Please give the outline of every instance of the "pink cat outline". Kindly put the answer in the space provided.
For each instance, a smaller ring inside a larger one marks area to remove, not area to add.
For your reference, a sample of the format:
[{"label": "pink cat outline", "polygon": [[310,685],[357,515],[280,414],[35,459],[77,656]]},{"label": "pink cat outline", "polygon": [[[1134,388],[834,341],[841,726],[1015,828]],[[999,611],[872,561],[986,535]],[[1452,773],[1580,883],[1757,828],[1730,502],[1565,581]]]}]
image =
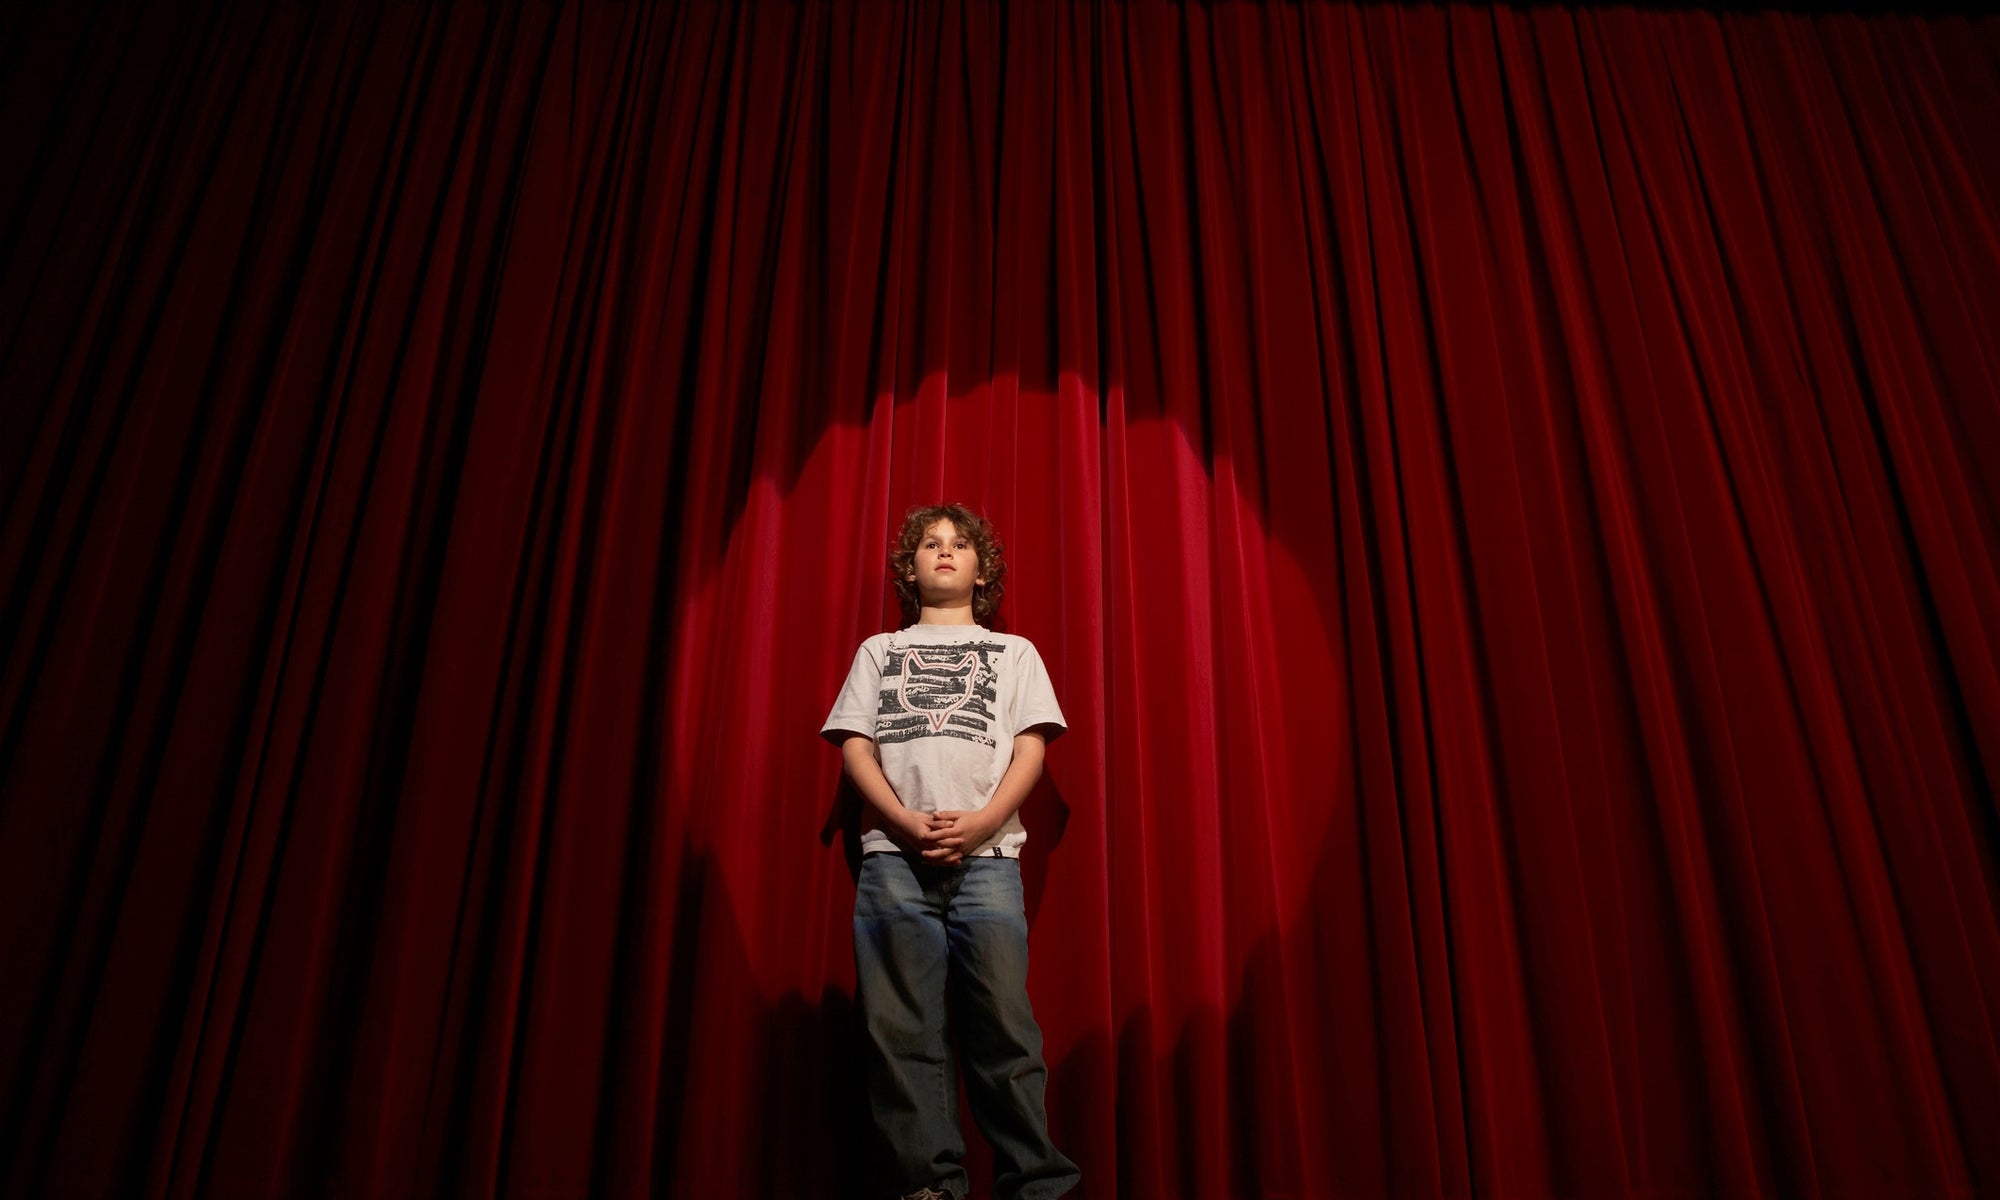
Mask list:
[{"label": "pink cat outline", "polygon": [[951,706],[941,711],[933,712],[917,708],[908,699],[906,690],[915,669],[920,665],[925,672],[953,671],[969,667],[976,658],[976,652],[967,651],[955,660],[938,661],[922,657],[921,651],[912,648],[906,655],[898,687],[898,698],[906,712],[924,714],[933,733],[941,731],[948,718],[966,704],[972,697],[977,673],[967,672],[964,684],[964,691]]}]

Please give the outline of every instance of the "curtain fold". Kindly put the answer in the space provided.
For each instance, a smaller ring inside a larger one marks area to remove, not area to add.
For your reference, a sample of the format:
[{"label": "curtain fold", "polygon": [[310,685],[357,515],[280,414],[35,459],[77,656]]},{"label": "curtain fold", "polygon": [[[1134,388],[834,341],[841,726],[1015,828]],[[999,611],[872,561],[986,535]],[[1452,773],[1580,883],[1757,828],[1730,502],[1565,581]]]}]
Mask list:
[{"label": "curtain fold", "polygon": [[898,621],[884,563],[891,524],[912,503],[963,499],[996,521],[1011,565],[1002,627],[1035,639],[1071,721],[1025,811],[1034,996],[1048,1042],[1053,1130],[1097,1197],[1977,1196],[2000,1191],[2000,1086],[2000,282],[2000,24],[1975,16],[1348,3],[794,3],[57,7],[12,17],[0,56],[0,583],[0,1167],[5,1195],[874,1195],[851,1033],[851,797],[816,730],[859,639]]}]

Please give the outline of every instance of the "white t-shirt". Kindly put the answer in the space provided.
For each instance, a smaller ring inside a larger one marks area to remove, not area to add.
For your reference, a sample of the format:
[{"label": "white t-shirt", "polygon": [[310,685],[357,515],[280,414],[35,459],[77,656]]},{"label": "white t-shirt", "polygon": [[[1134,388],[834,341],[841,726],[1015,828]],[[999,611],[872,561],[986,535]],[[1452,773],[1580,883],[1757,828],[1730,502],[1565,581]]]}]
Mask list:
[{"label": "white t-shirt", "polygon": [[[914,625],[892,634],[877,634],[862,642],[844,685],[822,729],[822,736],[837,743],[849,732],[875,740],[884,774],[904,806],[920,812],[977,810],[987,805],[1012,759],[1014,736],[1039,725],[1051,741],[1067,727],[1041,658],[1027,638],[991,631],[976,625]],[[1017,857],[1027,836],[1016,812],[993,838],[973,853]],[[895,852],[898,848],[883,830],[864,828],[862,852]]]}]

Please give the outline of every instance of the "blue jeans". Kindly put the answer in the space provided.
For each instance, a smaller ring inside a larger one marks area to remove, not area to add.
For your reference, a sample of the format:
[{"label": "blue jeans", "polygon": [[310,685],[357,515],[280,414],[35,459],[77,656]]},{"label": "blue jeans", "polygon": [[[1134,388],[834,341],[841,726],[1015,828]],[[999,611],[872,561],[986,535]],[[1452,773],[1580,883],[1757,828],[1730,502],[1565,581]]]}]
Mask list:
[{"label": "blue jeans", "polygon": [[1027,995],[1027,934],[1019,863],[1014,859],[980,856],[955,867],[935,867],[899,853],[864,855],[858,880],[854,922],[858,996],[865,1023],[869,1091],[875,1122],[892,1155],[899,1191],[941,1187],[957,1198],[968,1194],[948,1017],[964,1063],[967,1091],[975,1121],[995,1152],[995,1190],[1000,1200],[1045,1200],[1064,1194],[1080,1180],[1078,1169],[1049,1141],[1044,1101],[1046,1078],[1041,1035]]}]

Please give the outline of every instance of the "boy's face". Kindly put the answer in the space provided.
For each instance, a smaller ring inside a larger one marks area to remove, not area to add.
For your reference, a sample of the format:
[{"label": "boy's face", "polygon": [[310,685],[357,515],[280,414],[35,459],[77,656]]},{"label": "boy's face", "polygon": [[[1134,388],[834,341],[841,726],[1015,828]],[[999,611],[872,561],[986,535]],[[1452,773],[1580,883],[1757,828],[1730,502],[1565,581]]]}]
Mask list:
[{"label": "boy's face", "polygon": [[975,584],[983,584],[977,553],[971,541],[956,530],[953,522],[946,518],[927,529],[915,550],[913,579],[924,602],[970,597]]}]

